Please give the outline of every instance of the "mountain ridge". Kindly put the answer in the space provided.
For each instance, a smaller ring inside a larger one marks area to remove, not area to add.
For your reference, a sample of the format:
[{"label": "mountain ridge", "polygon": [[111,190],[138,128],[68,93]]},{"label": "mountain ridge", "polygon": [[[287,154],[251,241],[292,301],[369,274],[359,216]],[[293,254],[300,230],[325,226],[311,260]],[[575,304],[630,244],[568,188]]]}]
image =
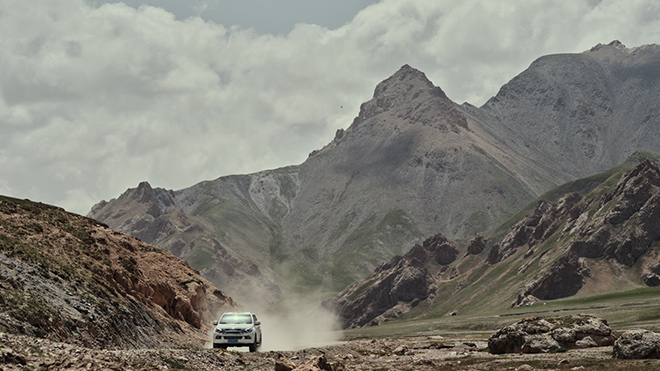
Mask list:
[{"label": "mountain ridge", "polygon": [[[552,187],[616,166],[636,150],[660,150],[656,136],[660,110],[651,93],[660,87],[652,68],[660,57],[657,46],[638,47],[629,52],[619,43],[612,42],[581,54],[566,54],[541,57],[503,87],[498,94],[481,107],[454,103],[420,71],[406,65],[376,86],[372,99],[362,104],[359,113],[347,129],[338,129],[334,139],[300,165],[202,182],[173,193],[178,206],[156,218],[139,211],[127,225],[117,222],[121,207],[118,200],[100,204],[89,214],[124,232],[138,234],[148,230],[170,232],[151,233],[149,242],[159,245],[188,260],[208,278],[231,293],[256,283],[264,291],[258,296],[274,301],[285,291],[303,293],[318,289],[337,292],[349,283],[366,276],[391,256],[400,254],[438,232],[452,239],[465,239],[493,228]],[[643,102],[643,110],[635,110],[624,103],[631,101]],[[131,198],[132,210],[149,209]],[[633,136],[621,135],[635,127]]]},{"label": "mountain ridge", "polygon": [[[657,44],[628,49],[616,40],[607,45],[600,44],[588,51],[577,54],[558,54],[541,57],[533,62],[530,67],[503,86],[496,96],[487,101],[481,108],[507,126],[514,122],[520,143],[512,144],[529,148],[532,155],[540,149],[548,159],[534,157],[543,164],[551,161],[558,170],[574,178],[603,171],[622,162],[635,151],[646,150],[657,151],[658,131],[649,129],[649,124],[656,122],[658,104],[653,97],[657,92],[660,85],[660,75],[657,71],[660,66],[660,48]],[[636,130],[622,123],[636,123]],[[610,149],[619,147],[623,149],[623,154]]]}]

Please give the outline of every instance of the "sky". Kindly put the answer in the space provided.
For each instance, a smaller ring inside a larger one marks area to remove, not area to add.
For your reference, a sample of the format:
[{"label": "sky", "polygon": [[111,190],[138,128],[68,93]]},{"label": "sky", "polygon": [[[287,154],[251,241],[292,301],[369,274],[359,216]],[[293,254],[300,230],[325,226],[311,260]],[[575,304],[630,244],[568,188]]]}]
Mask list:
[{"label": "sky", "polygon": [[458,0],[143,0],[112,1],[90,0],[0,0],[0,194],[56,205],[84,216],[96,202],[113,198],[147,180],[152,186],[176,190],[225,175],[245,174],[303,163],[310,152],[331,142],[337,129],[349,127],[361,104],[371,98],[376,85],[406,64],[421,70],[454,101],[479,106],[540,56],[557,53],[579,53],[616,39],[630,47],[660,42],[660,3],[656,0],[518,0],[496,1]]}]

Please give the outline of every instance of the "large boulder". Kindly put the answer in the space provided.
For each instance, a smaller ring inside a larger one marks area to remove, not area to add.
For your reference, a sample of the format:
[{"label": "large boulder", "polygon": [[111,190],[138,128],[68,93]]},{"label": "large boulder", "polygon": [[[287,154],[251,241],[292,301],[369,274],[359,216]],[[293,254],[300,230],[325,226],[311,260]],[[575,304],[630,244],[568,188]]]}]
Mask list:
[{"label": "large boulder", "polygon": [[499,330],[490,337],[488,344],[490,352],[494,354],[513,353],[545,353],[555,351],[561,348],[566,349],[582,348],[611,345],[615,342],[611,329],[605,320],[586,315],[547,318],[535,317],[529,317]]},{"label": "large boulder", "polygon": [[623,333],[616,341],[613,348],[613,354],[614,358],[623,359],[643,359],[652,358],[656,359],[660,358],[660,334],[645,330],[632,330]]}]

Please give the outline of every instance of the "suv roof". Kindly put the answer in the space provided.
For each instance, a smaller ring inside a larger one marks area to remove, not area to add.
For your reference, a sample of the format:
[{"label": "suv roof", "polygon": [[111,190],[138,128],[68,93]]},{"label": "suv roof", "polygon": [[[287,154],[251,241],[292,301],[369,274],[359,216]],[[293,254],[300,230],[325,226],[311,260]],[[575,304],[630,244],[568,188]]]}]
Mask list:
[{"label": "suv roof", "polygon": [[247,314],[251,315],[254,313],[250,312],[226,312],[222,314],[225,315],[237,315],[241,314],[245,315]]}]

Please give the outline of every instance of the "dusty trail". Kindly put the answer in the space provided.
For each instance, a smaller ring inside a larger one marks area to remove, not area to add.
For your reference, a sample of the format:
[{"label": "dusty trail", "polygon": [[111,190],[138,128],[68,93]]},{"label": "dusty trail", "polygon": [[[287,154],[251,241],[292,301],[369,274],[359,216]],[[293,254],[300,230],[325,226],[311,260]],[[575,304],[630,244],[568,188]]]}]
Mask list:
[{"label": "dusty trail", "polygon": [[612,346],[547,354],[520,354],[494,355],[486,352],[486,340],[476,336],[463,336],[459,334],[450,337],[432,336],[395,339],[366,339],[354,340],[328,346],[291,351],[267,351],[252,353],[214,349],[180,349],[110,350],[95,350],[23,336],[0,333],[0,370],[48,369],[53,370],[218,370],[275,370],[276,363],[298,366],[311,364],[321,359],[334,370],[486,370],[497,369],[520,370],[545,369],[563,370],[630,369],[660,369],[660,360],[612,360]]}]

